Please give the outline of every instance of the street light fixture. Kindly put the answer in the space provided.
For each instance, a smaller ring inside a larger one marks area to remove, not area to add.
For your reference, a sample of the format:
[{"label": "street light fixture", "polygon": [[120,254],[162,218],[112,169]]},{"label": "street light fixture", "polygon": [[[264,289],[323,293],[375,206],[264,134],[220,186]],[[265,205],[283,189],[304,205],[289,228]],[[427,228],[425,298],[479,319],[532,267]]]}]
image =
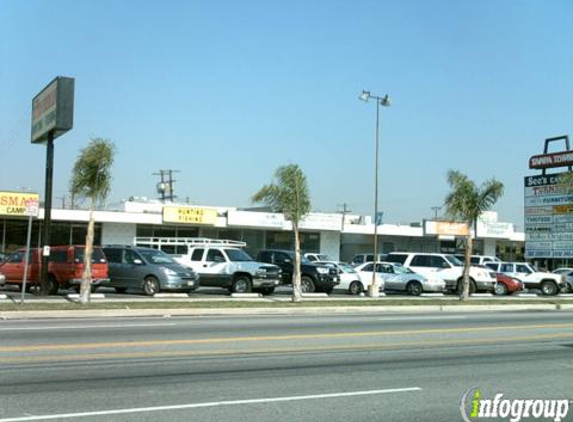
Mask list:
[{"label": "street light fixture", "polygon": [[377,219],[378,213],[378,184],[379,140],[379,112],[380,106],[389,107],[391,103],[389,96],[385,95],[384,97],[373,95],[368,91],[363,90],[362,94],[358,98],[366,103],[371,99],[376,100],[376,118],[375,141],[375,176],[374,180],[375,184],[374,203],[374,235],[373,250],[374,248],[373,264],[372,281],[368,288],[368,297],[378,297],[379,295],[378,286],[376,278],[376,273],[378,258],[378,248],[377,233],[378,223]]}]

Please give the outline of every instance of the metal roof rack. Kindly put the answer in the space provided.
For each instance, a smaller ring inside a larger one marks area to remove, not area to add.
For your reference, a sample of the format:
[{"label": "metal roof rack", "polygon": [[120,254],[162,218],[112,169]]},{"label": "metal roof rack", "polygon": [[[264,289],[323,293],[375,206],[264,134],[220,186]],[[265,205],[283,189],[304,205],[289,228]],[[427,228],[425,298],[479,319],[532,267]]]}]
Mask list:
[{"label": "metal roof rack", "polygon": [[186,246],[190,247],[193,246],[232,247],[241,248],[246,247],[246,242],[233,240],[186,237],[134,237],[134,245],[139,246],[146,246],[155,247],[161,249],[161,246]]}]

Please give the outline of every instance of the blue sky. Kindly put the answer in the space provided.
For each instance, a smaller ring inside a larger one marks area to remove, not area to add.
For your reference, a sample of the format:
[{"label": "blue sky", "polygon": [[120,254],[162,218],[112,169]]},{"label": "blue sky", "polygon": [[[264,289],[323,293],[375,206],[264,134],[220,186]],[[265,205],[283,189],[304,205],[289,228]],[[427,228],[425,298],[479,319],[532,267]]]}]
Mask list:
[{"label": "blue sky", "polygon": [[251,194],[270,181],[277,166],[297,162],[307,175],[315,211],[335,211],[344,202],[356,213],[372,214],[373,197],[375,104],[358,101],[362,89],[391,96],[394,105],[381,113],[380,206],[387,222],[411,222],[432,216],[431,206],[441,205],[447,192],[446,170],[457,169],[479,182],[495,176],[507,186],[504,198],[495,206],[502,220],[514,222],[523,229],[523,176],[533,173],[527,168],[529,156],[542,152],[544,138],[570,133],[573,123],[573,25],[573,2],[567,0],[399,1],[127,1],[0,0],[0,190],[28,187],[44,194],[45,147],[30,144],[30,99],[57,75],[76,77],[74,129],[55,141],[54,197],[65,195],[74,161],[91,136],[113,139],[117,147],[111,203],[132,196],[156,197],[154,173],[161,169],[177,169],[176,195],[204,205],[249,206]]}]

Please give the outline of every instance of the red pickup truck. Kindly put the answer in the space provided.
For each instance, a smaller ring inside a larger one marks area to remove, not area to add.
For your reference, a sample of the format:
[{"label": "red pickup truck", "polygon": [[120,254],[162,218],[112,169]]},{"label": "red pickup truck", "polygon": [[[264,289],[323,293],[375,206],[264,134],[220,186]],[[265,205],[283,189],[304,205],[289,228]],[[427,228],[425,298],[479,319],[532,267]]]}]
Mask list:
[{"label": "red pickup truck", "polygon": [[[49,294],[55,295],[61,287],[63,289],[74,288],[79,291],[81,281],[84,269],[84,258],[85,246],[51,246],[50,251],[48,274]],[[21,285],[24,275],[26,249],[20,249],[7,257],[4,261],[0,262],[0,272],[6,277],[5,284]],[[92,257],[92,292],[101,285],[109,283],[107,261],[101,247],[94,247]],[[27,280],[28,286],[38,285],[41,266],[41,248],[34,248],[30,250]]]}]

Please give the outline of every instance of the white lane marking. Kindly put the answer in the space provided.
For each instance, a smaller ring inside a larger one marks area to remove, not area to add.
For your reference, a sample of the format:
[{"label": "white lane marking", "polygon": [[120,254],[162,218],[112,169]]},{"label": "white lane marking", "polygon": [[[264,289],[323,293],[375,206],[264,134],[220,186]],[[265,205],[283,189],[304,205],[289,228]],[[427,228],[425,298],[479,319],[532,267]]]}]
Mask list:
[{"label": "white lane marking", "polygon": [[467,316],[457,316],[450,315],[446,316],[422,316],[402,317],[398,316],[392,317],[379,317],[378,320],[385,321],[408,321],[417,320],[421,321],[432,320],[448,320],[467,319]]},{"label": "white lane marking", "polygon": [[358,391],[300,396],[294,396],[253,399],[248,399],[227,401],[209,402],[162,406],[95,411],[61,414],[39,415],[9,418],[0,419],[0,422],[19,422],[79,418],[83,417],[104,416],[139,413],[177,410],[214,407],[277,402],[283,402],[309,400],[332,398],[362,396],[396,393],[403,393],[423,390],[419,387],[404,388],[377,390]]},{"label": "white lane marking", "polygon": [[47,330],[56,330],[79,329],[102,328],[130,328],[145,327],[143,328],[152,327],[158,327],[173,326],[178,325],[175,323],[158,323],[154,324],[120,324],[112,325],[114,324],[100,325],[85,325],[63,326],[48,326],[26,327],[0,327],[0,331],[13,331],[32,330],[36,331]]}]

